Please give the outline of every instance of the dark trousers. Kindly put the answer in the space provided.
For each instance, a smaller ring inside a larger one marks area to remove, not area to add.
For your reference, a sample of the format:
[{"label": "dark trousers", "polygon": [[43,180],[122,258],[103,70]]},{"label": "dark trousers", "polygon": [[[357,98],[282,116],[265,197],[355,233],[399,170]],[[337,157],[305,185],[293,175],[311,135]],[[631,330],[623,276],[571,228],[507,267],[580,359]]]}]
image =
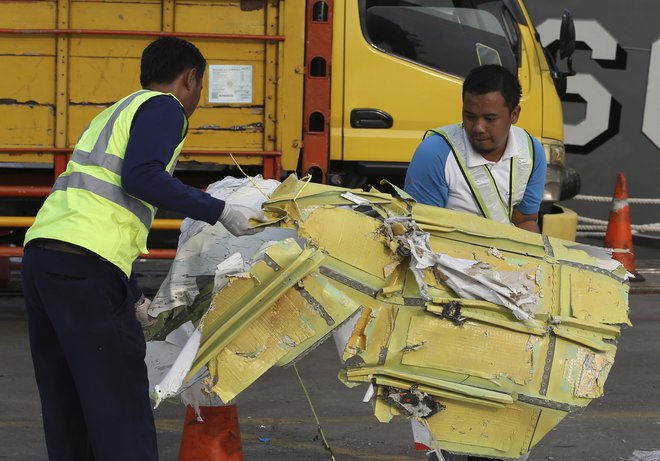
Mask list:
[{"label": "dark trousers", "polygon": [[43,421],[49,460],[54,461],[154,461],[158,459],[155,427],[148,392],[147,370],[144,362],[145,341],[134,311],[134,300],[129,291],[126,276],[113,265],[93,256],[67,253],[28,246],[22,262],[22,278],[28,316],[31,351],[42,407]]}]

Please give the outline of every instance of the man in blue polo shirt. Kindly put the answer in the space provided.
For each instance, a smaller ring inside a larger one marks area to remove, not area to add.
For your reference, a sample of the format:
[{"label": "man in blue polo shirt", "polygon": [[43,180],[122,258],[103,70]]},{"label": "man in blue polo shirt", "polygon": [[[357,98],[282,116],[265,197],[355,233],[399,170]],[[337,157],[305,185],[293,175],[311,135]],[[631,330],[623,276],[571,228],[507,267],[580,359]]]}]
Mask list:
[{"label": "man in blue polo shirt", "polygon": [[521,87],[516,77],[500,65],[486,65],[474,69],[465,80],[463,87],[463,123],[443,127],[428,131],[411,160],[405,180],[405,189],[417,202],[475,214],[504,223],[510,223],[520,228],[539,233],[538,214],[545,184],[546,160],[542,144],[522,129],[514,126],[519,117],[521,109],[519,105]]},{"label": "man in blue polo shirt", "polygon": [[[519,117],[521,88],[517,78],[502,66],[486,65],[474,69],[465,80],[463,87],[463,123],[429,130],[413,156],[405,180],[405,190],[419,202],[474,214],[539,233],[538,214],[545,183],[546,160],[542,144],[522,129],[514,126]],[[482,461],[485,457],[452,455],[443,452],[446,460]]]}]

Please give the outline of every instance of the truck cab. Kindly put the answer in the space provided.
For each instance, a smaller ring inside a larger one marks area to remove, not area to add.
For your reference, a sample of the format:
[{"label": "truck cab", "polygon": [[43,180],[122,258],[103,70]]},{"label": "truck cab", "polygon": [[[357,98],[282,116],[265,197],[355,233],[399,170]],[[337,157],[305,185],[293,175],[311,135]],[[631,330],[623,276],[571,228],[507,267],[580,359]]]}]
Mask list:
[{"label": "truck cab", "polygon": [[545,58],[552,57],[543,48],[522,2],[515,0],[360,0],[356,2],[335,2],[334,35],[345,42],[333,48],[332,115],[329,181],[335,184],[350,184],[361,177],[401,177],[425,130],[461,121],[463,80],[474,67],[485,64],[500,64],[519,77],[522,88],[520,126],[539,139],[544,147],[549,162],[543,208],[545,232],[573,240],[577,216],[552,204],[576,194],[577,174],[565,166],[562,108],[557,89],[565,75]]},{"label": "truck cab", "polygon": [[[144,2],[136,0],[93,2],[74,0],[12,0],[0,3],[0,66],[4,71],[0,93],[0,242],[20,247],[23,235],[57,176],[63,172],[80,133],[96,114],[139,87],[139,62],[142,49],[157,36],[174,35],[193,41],[209,61],[199,107],[190,121],[187,139],[174,176],[201,188],[225,175],[241,175],[243,171],[279,179],[293,172],[336,185],[352,187],[383,178],[401,183],[412,155],[426,130],[458,121],[461,117],[461,85],[469,70],[481,64],[498,63],[517,73],[523,88],[519,124],[543,143],[549,164],[544,201],[543,232],[573,240],[578,217],[555,203],[572,195],[565,185],[577,183],[576,176],[564,166],[563,121],[558,91],[567,74],[558,71],[544,50],[521,0],[323,0],[287,1],[239,0]],[[179,224],[161,210],[152,228],[175,230]],[[570,50],[570,34],[565,34],[562,50]],[[17,248],[5,254],[20,254]]]}]

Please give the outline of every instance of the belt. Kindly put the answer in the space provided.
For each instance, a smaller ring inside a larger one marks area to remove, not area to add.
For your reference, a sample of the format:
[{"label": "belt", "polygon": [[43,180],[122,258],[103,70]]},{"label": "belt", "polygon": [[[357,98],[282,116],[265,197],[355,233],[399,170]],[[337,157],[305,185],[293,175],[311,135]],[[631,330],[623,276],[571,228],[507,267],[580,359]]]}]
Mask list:
[{"label": "belt", "polygon": [[34,247],[52,251],[83,255],[92,256],[100,258],[98,255],[91,251],[79,246],[70,243],[52,239],[36,239],[29,242],[27,247]]}]

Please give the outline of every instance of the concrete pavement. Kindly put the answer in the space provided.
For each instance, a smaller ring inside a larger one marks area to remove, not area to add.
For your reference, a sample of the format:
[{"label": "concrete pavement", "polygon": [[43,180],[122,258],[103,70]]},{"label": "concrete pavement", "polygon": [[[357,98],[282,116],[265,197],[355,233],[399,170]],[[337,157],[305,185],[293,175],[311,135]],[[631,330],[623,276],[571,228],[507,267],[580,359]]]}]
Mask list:
[{"label": "concrete pavement", "polygon": [[[636,294],[631,296],[631,317],[634,327],[623,331],[615,364],[605,387],[606,395],[582,411],[569,416],[534,449],[528,460],[618,460],[629,456],[637,449],[660,449],[660,296],[656,294]],[[300,361],[298,368],[337,461],[370,460],[412,461],[426,459],[425,454],[413,451],[410,427],[404,420],[381,425],[374,418],[369,404],[361,403],[364,387],[348,389],[335,378],[339,365],[333,341],[329,340]],[[297,461],[331,460],[330,454],[322,446],[314,419],[294,369],[273,369],[239,397],[239,413],[246,460]],[[46,461],[40,415],[40,408],[30,360],[22,298],[18,295],[0,297],[0,459]],[[166,402],[156,412],[161,460],[176,460],[184,410],[183,406]],[[649,283],[660,282],[660,274],[651,274]]]}]

